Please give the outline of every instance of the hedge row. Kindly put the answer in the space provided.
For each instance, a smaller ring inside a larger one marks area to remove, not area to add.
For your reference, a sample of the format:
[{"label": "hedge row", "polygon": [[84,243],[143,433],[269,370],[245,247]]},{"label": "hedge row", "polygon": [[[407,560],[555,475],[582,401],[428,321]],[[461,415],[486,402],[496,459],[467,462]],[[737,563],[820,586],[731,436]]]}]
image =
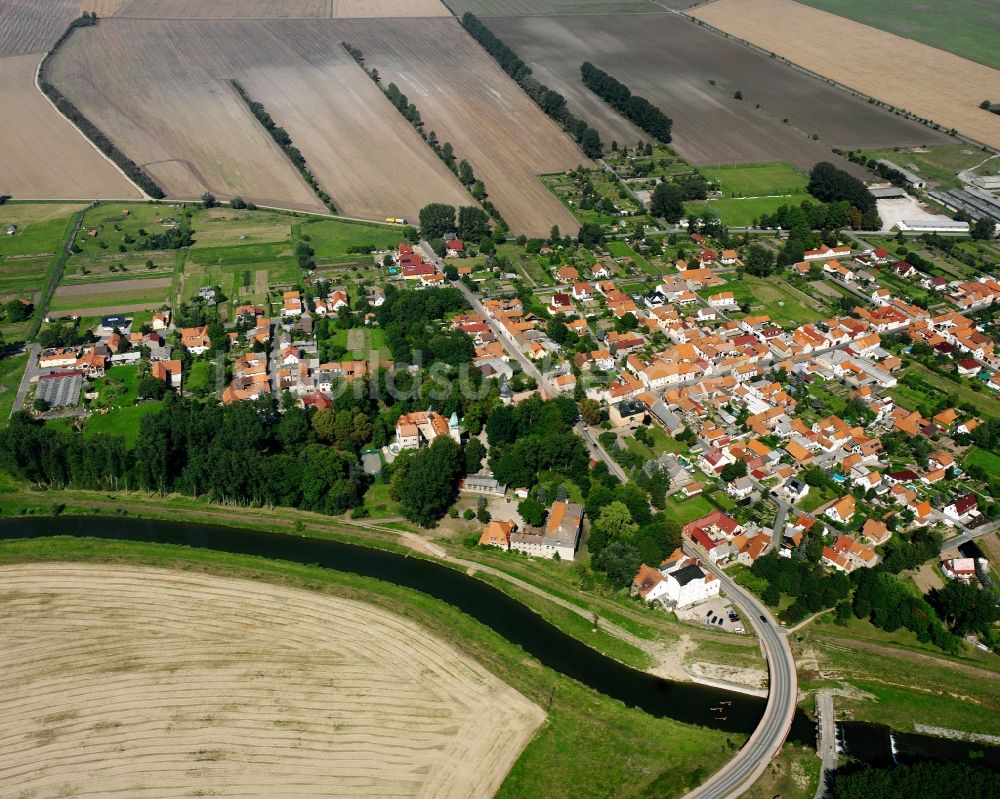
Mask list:
[{"label": "hedge row", "polygon": [[45,80],[46,69],[50,59],[54,56],[76,28],[93,26],[97,24],[97,17],[95,13],[85,14],[74,20],[60,37],[42,61],[39,68],[39,82],[41,90],[50,98],[60,112],[76,126],[96,147],[116,164],[131,180],[142,188],[150,196],[157,199],[164,197],[164,190],[137,164],[124,153],[66,97],[55,87]]},{"label": "hedge row", "polygon": [[298,148],[294,146],[291,138],[285,129],[277,125],[261,103],[252,100],[241,85],[235,80],[230,80],[229,83],[245,103],[249,109],[283,151],[321,201],[332,213],[336,214],[337,210],[330,196],[320,185],[315,176],[309,168],[304,156]]}]

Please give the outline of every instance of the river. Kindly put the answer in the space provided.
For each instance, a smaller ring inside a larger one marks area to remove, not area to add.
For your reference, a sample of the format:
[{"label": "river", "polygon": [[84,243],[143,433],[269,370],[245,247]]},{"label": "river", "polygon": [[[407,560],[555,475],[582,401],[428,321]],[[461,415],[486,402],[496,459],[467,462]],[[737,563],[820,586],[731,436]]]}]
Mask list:
[{"label": "river", "polygon": [[[374,578],[422,592],[454,606],[517,645],[546,666],[612,698],[656,716],[736,733],[750,734],[762,716],[765,700],[698,684],[671,682],[632,668],[603,655],[555,627],[526,606],[491,585],[438,563],[381,550],[321,539],[193,523],[123,518],[62,516],[53,518],[18,517],[0,520],[0,541],[58,536],[172,544],[313,565]],[[850,756],[876,763],[921,759],[966,760],[972,750],[984,753],[978,761],[1000,770],[1000,749],[893,731],[882,725],[850,722],[838,724],[838,735]],[[815,743],[815,725],[802,711],[797,712],[790,739],[810,745]],[[725,701],[725,711],[712,710]]]}]

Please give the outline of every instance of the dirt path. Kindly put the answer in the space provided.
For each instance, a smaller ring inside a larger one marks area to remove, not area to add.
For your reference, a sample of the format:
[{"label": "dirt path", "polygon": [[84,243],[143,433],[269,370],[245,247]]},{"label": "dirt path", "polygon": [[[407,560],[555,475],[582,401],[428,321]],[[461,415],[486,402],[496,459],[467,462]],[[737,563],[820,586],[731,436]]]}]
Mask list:
[{"label": "dirt path", "polygon": [[53,563],[0,567],[0,666],[6,685],[0,700],[0,796],[58,797],[225,795],[248,797],[418,797],[452,799],[493,795],[545,716],[540,709],[461,653],[412,622],[361,602],[246,580],[150,568]]}]

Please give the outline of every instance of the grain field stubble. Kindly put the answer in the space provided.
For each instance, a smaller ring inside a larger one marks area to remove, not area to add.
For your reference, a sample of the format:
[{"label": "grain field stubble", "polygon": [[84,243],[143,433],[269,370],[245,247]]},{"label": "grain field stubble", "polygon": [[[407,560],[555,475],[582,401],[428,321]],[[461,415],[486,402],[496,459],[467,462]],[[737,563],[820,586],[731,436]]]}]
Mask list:
[{"label": "grain field stubble", "polygon": [[98,797],[120,792],[136,798],[190,795],[194,791],[256,797],[400,796],[454,799],[492,795],[545,716],[540,709],[478,665],[411,622],[359,602],[248,581],[148,568],[47,564],[0,568],[0,662],[7,684],[0,701],[0,735],[7,743],[0,754],[0,793],[28,792],[35,797]]}]

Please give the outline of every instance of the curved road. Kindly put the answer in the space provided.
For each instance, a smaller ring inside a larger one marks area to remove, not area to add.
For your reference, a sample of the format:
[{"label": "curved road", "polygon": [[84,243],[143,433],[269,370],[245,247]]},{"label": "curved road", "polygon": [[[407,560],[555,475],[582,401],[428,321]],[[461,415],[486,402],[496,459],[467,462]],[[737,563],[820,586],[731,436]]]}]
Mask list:
[{"label": "curved road", "polygon": [[[768,701],[761,721],[744,746],[731,760],[699,787],[687,794],[687,799],[725,799],[739,796],[755,782],[780,749],[790,731],[797,704],[797,677],[795,661],[786,636],[768,610],[758,599],[738,585],[722,569],[715,569],[716,573],[731,600],[740,608],[757,633],[768,663],[769,677]],[[534,377],[541,388],[556,397],[557,392],[529,359],[508,341],[493,319],[488,315],[478,296],[460,281],[452,281],[474,310],[482,315],[509,354],[521,364],[526,373]],[[585,426],[578,423],[575,431],[582,436],[590,450],[607,463],[610,470],[625,482],[628,477],[591,436]],[[709,563],[708,554],[685,543],[686,552]]]},{"label": "curved road", "polygon": [[[769,679],[768,701],[761,721],[742,749],[725,765],[700,786],[687,794],[685,799],[722,799],[739,796],[756,781],[780,749],[790,731],[797,704],[797,677],[795,661],[785,633],[777,624],[766,607],[754,596],[734,582],[723,570],[717,568],[716,573],[730,598],[746,613],[747,619],[757,632],[768,663]],[[685,544],[686,553],[707,560],[707,553]]]}]

